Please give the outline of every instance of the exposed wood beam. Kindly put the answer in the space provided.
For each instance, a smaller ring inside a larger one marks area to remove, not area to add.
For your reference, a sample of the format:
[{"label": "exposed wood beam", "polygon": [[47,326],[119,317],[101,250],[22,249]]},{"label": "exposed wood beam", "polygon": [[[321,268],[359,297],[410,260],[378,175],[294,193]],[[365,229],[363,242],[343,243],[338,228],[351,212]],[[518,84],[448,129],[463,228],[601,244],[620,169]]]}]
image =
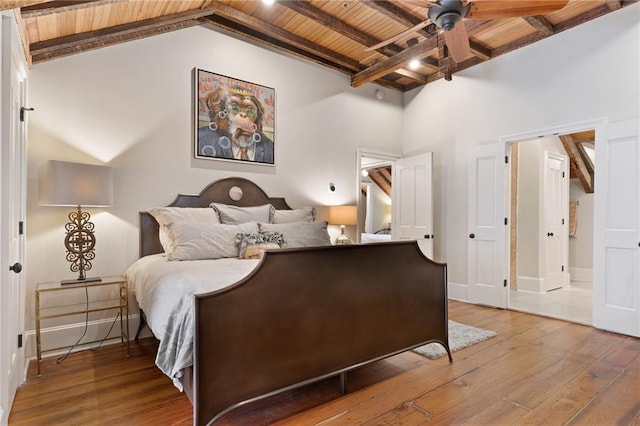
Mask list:
[{"label": "exposed wood beam", "polygon": [[219,2],[216,2],[211,5],[215,10],[216,14],[246,27],[253,28],[266,35],[282,41],[288,44],[312,53],[327,60],[338,64],[356,72],[361,69],[361,65],[356,61],[343,55],[340,55],[333,51],[275,26],[265,22],[257,18],[244,13],[239,10]]},{"label": "exposed wood beam", "polygon": [[116,3],[124,2],[127,0],[68,0],[64,1],[60,0],[55,0],[44,3],[39,3],[34,5],[22,7],[21,12],[24,19],[57,13],[61,13],[66,12]]},{"label": "exposed wood beam", "polygon": [[7,10],[19,8],[41,3],[45,3],[48,1],[38,0],[0,0],[0,10]]},{"label": "exposed wood beam", "polygon": [[593,193],[593,181],[589,172],[581,156],[571,135],[561,135],[560,139],[570,159],[571,163],[582,186],[586,193]]},{"label": "exposed wood beam", "polygon": [[576,143],[576,147],[586,167],[591,179],[592,184],[593,182],[594,175],[595,169],[594,165],[592,162],[583,145],[579,143]]},{"label": "exposed wood beam", "polygon": [[589,143],[595,144],[595,131],[593,130],[586,130],[588,131],[584,131],[573,133],[571,135],[576,144]]},{"label": "exposed wood beam", "polygon": [[[371,46],[377,44],[382,41],[356,29],[334,16],[329,14],[314,6],[307,1],[280,0],[277,4],[288,8],[312,20],[317,23],[351,39],[365,46]],[[387,56],[391,56],[399,52],[401,49],[394,45],[390,45],[377,50],[379,52]]]},{"label": "exposed wood beam", "polygon": [[526,16],[522,18],[525,20],[525,21],[539,32],[547,36],[553,35],[554,33],[553,25],[545,18],[542,16]]},{"label": "exposed wood beam", "polygon": [[213,10],[207,8],[192,10],[145,20],[106,28],[44,41],[31,44],[30,48],[34,63],[95,49],[124,42],[143,38],[200,24],[196,19],[212,14]]},{"label": "exposed wood beam", "polygon": [[392,179],[390,171],[390,167],[380,167],[382,168],[378,168],[378,170],[380,173],[386,180],[389,184],[390,185],[391,185]]},{"label": "exposed wood beam", "polygon": [[[554,25],[554,34],[573,28],[586,22],[611,12],[610,4],[608,3],[595,8],[575,17]],[[492,56],[495,57],[510,52],[546,38],[544,34],[539,32],[526,36],[492,50]],[[623,2],[613,2],[615,3],[619,3],[621,7],[636,3],[631,1],[625,1]]]},{"label": "exposed wood beam", "polygon": [[32,68],[32,56],[30,52],[30,48],[28,42],[27,30],[23,19],[20,13],[19,9],[15,9],[14,12],[15,17],[19,32],[20,32],[20,37],[28,68]]},{"label": "exposed wood beam", "polygon": [[[242,38],[252,40],[260,45],[276,49],[290,55],[298,57],[308,61],[314,62],[322,66],[341,72],[350,76],[353,74],[353,70],[314,54],[313,53],[289,44],[281,40],[266,35],[254,28],[247,27],[218,15],[215,14],[201,19],[202,23],[233,33]],[[403,90],[403,86],[393,81],[385,79],[380,79],[376,83],[382,86],[401,91]]]},{"label": "exposed wood beam", "polygon": [[427,82],[427,77],[423,75],[410,70],[407,70],[403,68],[401,68],[396,70],[395,69],[395,73],[411,79],[417,82],[422,84],[426,84]]},{"label": "exposed wood beam", "polygon": [[535,32],[506,44],[492,50],[492,56],[496,57],[510,52],[546,38],[544,34],[539,32]]},{"label": "exposed wood beam", "polygon": [[[620,2],[608,2],[596,8],[590,10],[582,14],[561,22],[554,26],[556,33],[573,28],[591,20],[607,14],[622,7],[624,7],[638,3],[635,1],[622,1]],[[615,8],[610,7],[616,3],[621,7]]]},{"label": "exposed wood beam", "polygon": [[455,63],[450,57],[448,53],[448,49],[444,43],[438,43],[438,54],[439,62],[440,66],[439,67],[442,73],[445,80],[450,81],[452,80],[453,69],[455,65]]},{"label": "exposed wood beam", "polygon": [[[303,1],[281,0],[277,4],[288,8],[299,14],[304,16],[325,27],[329,28],[338,33],[351,39],[352,40],[365,46],[369,46],[377,44],[381,41],[373,37],[348,25],[348,24],[332,15],[329,14],[314,6],[309,1]],[[401,49],[393,44],[377,49],[379,53],[388,57],[398,53]],[[399,74],[412,79],[423,84],[426,82],[426,77],[418,73],[409,71],[405,72],[397,72]]]},{"label": "exposed wood beam", "polygon": [[621,1],[617,0],[606,0],[605,3],[606,6],[612,11],[619,9],[622,7]]},{"label": "exposed wood beam", "polygon": [[[426,17],[422,18],[417,17],[414,15],[407,12],[390,1],[386,0],[360,0],[360,2],[374,9],[378,12],[399,23],[409,28],[417,25],[425,21]],[[415,32],[425,37],[430,37],[433,35],[425,28],[422,29]]]},{"label": "exposed wood beam", "polygon": [[491,53],[490,49],[488,49],[471,40],[470,41],[470,45],[471,53],[476,56],[484,60],[488,60],[491,59]]},{"label": "exposed wood beam", "polygon": [[[215,9],[215,15],[211,18],[204,18],[215,25],[216,21],[215,17],[220,16],[231,21],[242,25],[248,28],[253,28],[260,33],[317,56],[318,57],[341,66],[353,72],[358,72],[363,68],[358,62],[347,57],[339,54],[324,47],[296,35],[283,30],[277,27],[252,16],[246,14],[234,8],[220,2],[216,2],[209,6]],[[391,83],[382,79],[376,83],[383,85],[387,85]],[[380,76],[375,80],[391,73],[389,72]],[[259,38],[264,41],[265,37]],[[399,87],[396,83],[395,88]]]},{"label": "exposed wood beam", "polygon": [[358,87],[382,77],[393,72],[401,67],[401,65],[407,62],[414,57],[420,59],[428,55],[428,51],[436,47],[436,38],[428,38],[409,48],[391,57],[377,63],[353,75],[351,79],[351,86]]},{"label": "exposed wood beam", "polygon": [[388,196],[391,197],[391,187],[389,184],[377,169],[372,169],[374,170],[369,170],[369,176],[374,183],[379,186],[382,191]]},{"label": "exposed wood beam", "polygon": [[[463,63],[456,64],[454,73],[467,69],[484,62],[483,59],[473,56],[468,59],[462,62]],[[441,70],[436,73],[432,74],[428,76],[428,83],[431,83],[445,77],[445,73]]]}]

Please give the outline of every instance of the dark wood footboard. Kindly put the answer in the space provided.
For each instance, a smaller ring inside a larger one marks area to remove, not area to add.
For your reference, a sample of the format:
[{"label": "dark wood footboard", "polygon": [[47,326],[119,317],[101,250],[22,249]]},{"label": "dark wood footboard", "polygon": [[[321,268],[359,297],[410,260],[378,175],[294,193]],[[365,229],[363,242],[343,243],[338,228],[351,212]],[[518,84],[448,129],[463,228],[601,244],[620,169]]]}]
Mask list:
[{"label": "dark wood footboard", "polygon": [[451,360],[448,342],[446,278],[446,265],[433,262],[423,255],[415,241],[360,245],[268,251],[257,269],[244,280],[224,290],[196,296],[196,306],[193,386],[194,424],[201,425],[212,422],[239,405],[289,389],[307,384],[410,349],[431,342],[438,342],[445,347]]}]

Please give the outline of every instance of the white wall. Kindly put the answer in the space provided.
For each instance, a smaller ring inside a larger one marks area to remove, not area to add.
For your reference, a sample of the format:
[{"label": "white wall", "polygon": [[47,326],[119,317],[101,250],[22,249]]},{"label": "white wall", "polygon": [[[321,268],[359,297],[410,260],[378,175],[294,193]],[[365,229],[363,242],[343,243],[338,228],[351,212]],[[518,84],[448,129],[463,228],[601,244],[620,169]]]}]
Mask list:
[{"label": "white wall", "polygon": [[521,282],[526,277],[537,280],[541,279],[540,261],[539,257],[540,231],[539,214],[541,201],[539,197],[541,184],[540,175],[541,168],[540,163],[540,149],[537,141],[526,141],[518,144],[518,173],[517,180],[518,188],[517,211],[517,257],[518,289],[522,289]]},{"label": "white wall", "polygon": [[435,241],[438,258],[448,263],[449,282],[467,286],[467,173],[469,154],[476,145],[499,142],[502,138],[510,135],[606,118],[610,123],[640,116],[640,4],[635,4],[529,46],[454,75],[451,82],[441,80],[405,94],[405,108],[403,118],[403,151],[407,153],[427,149],[434,151],[434,182],[437,186],[434,217],[435,233],[441,237]]},{"label": "white wall", "polygon": [[[37,206],[37,172],[40,165],[51,159],[111,165],[115,169],[114,206],[105,210],[90,209],[96,228],[96,258],[89,276],[121,274],[138,258],[138,211],[170,203],[177,193],[198,193],[207,183],[229,176],[243,176],[255,181],[271,196],[284,196],[292,207],[356,203],[356,150],[360,148],[399,153],[402,127],[402,99],[400,93],[373,85],[352,89],[348,76],[252,45],[203,26],[191,28],[35,65],[30,76],[30,105],[36,109],[29,117],[27,241],[27,306],[32,307],[35,285],[42,281],[74,278],[76,274],[70,272],[63,245],[67,208]],[[198,68],[276,88],[276,167],[271,167],[192,159],[192,68]],[[34,328],[32,308],[27,313],[26,329]],[[376,99],[374,92],[379,89],[385,92],[384,102]],[[328,192],[329,181],[335,183],[336,192]]]}]

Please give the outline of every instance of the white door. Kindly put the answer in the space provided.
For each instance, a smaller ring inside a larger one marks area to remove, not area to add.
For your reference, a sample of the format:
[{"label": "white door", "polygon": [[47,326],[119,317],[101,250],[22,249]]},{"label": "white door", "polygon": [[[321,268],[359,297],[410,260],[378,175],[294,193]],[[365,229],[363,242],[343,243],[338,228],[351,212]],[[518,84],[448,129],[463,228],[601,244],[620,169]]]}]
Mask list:
[{"label": "white door", "polygon": [[597,328],[640,337],[640,144],[639,140],[640,128],[640,120],[636,119],[628,121],[603,125],[596,129],[596,166],[594,204],[594,263],[593,302],[593,325]]},{"label": "white door", "polygon": [[545,151],[544,156],[545,162],[543,175],[544,183],[543,211],[542,244],[544,251],[542,259],[545,259],[545,273],[544,290],[548,291],[568,285],[569,277],[567,264],[568,252],[568,230],[565,218],[568,218],[568,198],[567,157],[561,154]]},{"label": "white door", "polygon": [[26,79],[26,65],[14,18],[3,15],[1,19],[2,48],[1,52],[0,125],[1,142],[0,157],[0,173],[2,181],[0,200],[2,214],[0,221],[0,329],[0,424],[6,424],[13,399],[17,388],[24,381],[24,350],[20,342],[24,327],[24,273],[18,273],[23,263],[24,251],[25,178],[25,158],[24,123],[20,121],[20,107],[24,106]]},{"label": "white door", "polygon": [[476,303],[503,308],[507,308],[507,269],[506,232],[505,183],[507,178],[505,156],[505,143],[478,146],[471,154],[469,171],[468,242],[468,271],[469,301]]},{"label": "white door", "polygon": [[404,240],[409,239],[419,241],[420,248],[428,258],[433,259],[433,240],[435,236],[433,230],[433,206],[432,183],[432,152],[396,160],[393,195],[394,220],[395,228],[392,232],[394,239]]}]

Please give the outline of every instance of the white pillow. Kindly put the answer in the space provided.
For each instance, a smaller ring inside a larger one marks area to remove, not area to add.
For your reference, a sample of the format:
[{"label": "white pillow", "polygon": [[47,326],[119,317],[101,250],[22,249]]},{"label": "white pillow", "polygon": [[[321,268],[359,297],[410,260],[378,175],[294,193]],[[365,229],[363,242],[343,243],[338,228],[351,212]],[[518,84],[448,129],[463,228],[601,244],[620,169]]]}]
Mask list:
[{"label": "white pillow", "polygon": [[270,204],[252,207],[242,207],[217,203],[211,203],[210,206],[218,213],[221,224],[239,224],[253,221],[271,223],[273,220],[273,213],[274,207]]},{"label": "white pillow", "polygon": [[300,222],[281,224],[277,224],[259,223],[260,232],[277,232],[281,233],[286,243],[287,248],[331,245],[330,237],[327,230],[327,221],[320,221],[318,222]]},{"label": "white pillow", "polygon": [[249,222],[242,224],[235,225],[229,224],[213,224],[193,222],[174,222],[169,228],[173,241],[171,251],[167,253],[169,260],[192,260],[207,259],[230,258],[238,256],[238,251],[235,240],[238,233],[247,233],[258,232],[258,226],[256,222]]},{"label": "white pillow", "polygon": [[171,224],[177,221],[185,221],[198,222],[212,224],[220,224],[219,218],[216,212],[210,207],[198,208],[168,207],[151,208],[148,212],[155,218],[159,225],[159,236],[160,242],[165,252],[168,252],[171,248],[172,243],[170,234],[168,228]]},{"label": "white pillow", "polygon": [[289,210],[275,210],[273,219],[273,223],[279,224],[283,223],[304,222],[311,222],[315,221],[316,213],[315,208],[311,207],[306,207],[302,208]]}]

